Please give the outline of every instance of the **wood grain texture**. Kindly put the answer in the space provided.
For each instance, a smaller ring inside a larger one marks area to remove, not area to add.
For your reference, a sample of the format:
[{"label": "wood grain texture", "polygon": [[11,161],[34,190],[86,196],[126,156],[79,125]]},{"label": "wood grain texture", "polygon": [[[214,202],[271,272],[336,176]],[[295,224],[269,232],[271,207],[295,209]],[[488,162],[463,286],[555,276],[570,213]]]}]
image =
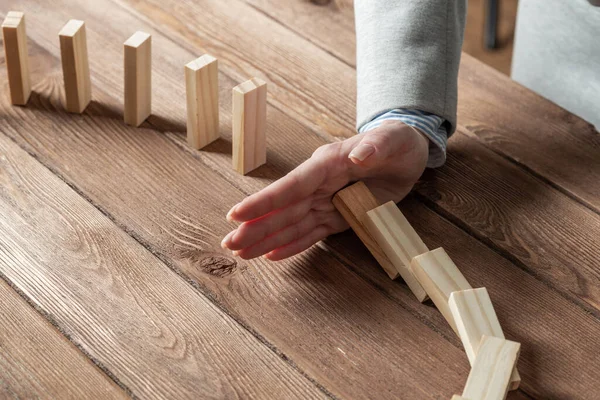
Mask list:
[{"label": "wood grain texture", "polygon": [[22,299],[6,282],[0,279],[0,349],[0,398],[31,398],[42,399],[65,398],[126,399],[128,396],[55,328]]},{"label": "wood grain texture", "polygon": [[507,395],[511,373],[514,369],[519,355],[520,347],[519,343],[506,340],[495,337],[483,336],[478,347],[479,351],[467,380],[462,396],[467,399],[488,400],[504,400]]},{"label": "wood grain texture", "polygon": [[210,55],[206,54],[186,64],[185,69],[187,112],[187,140],[189,145],[195,149],[201,149],[219,138],[219,98],[218,75],[218,60]]},{"label": "wood grain texture", "polygon": [[231,397],[262,398],[325,398],[315,386],[230,317],[201,295],[153,255],[47,169],[2,135],[0,139],[0,208],[3,212],[0,221],[0,274],[26,295],[47,315],[51,315],[60,329],[68,334],[74,342],[108,370],[137,397],[152,398],[225,398]]},{"label": "wood grain texture", "polygon": [[[484,62],[496,65],[506,74],[510,64],[504,63],[497,64],[497,57],[505,57],[499,52],[489,52],[484,56],[480,50],[481,38],[471,39],[482,27],[472,23],[482,15],[481,1],[477,0],[469,4],[467,28],[458,81],[459,91],[458,114],[459,134],[467,134],[482,141],[486,146],[520,164],[595,210],[600,212],[600,186],[596,184],[600,179],[600,160],[597,156],[600,146],[600,137],[592,125],[511,80],[505,75],[485,65],[473,57],[482,58]],[[318,6],[303,0],[293,0],[285,7],[278,6],[278,0],[245,0],[252,6],[271,17],[350,66],[355,66],[355,54],[354,17],[351,1],[332,1],[326,6]],[[515,0],[506,0],[501,3],[502,14],[499,25],[501,41],[512,41],[510,33],[514,26]],[[540,126],[543,127],[544,142],[540,143]],[[339,69],[333,64],[328,64],[328,71],[335,74],[331,69]],[[564,160],[564,164],[555,160]]]},{"label": "wood grain texture", "polygon": [[87,46],[87,41],[85,23],[79,20],[70,20],[61,30],[59,33],[65,92],[65,108],[68,112],[77,113],[82,113],[85,109],[91,100],[91,86]]},{"label": "wood grain texture", "polygon": [[124,44],[124,122],[129,125],[138,126],[142,124],[151,113],[152,93],[152,79],[151,75],[152,55],[151,35],[144,32],[138,31],[131,36]]},{"label": "wood grain texture", "polygon": [[[166,13],[146,3],[121,3],[127,11],[103,1],[97,5],[68,2],[68,7],[89,20],[102,20],[104,8],[111,7],[113,31],[89,32],[90,45],[102,47],[107,53],[106,61],[91,59],[95,81],[116,97],[123,91],[120,58],[122,41],[132,23],[145,31],[157,26],[176,41],[154,35],[163,66],[156,72],[157,90],[163,98],[150,122],[157,131],[142,141],[139,136],[150,134],[150,130],[130,131],[120,127],[120,102],[106,96],[88,113],[89,119],[81,120],[56,116],[56,77],[49,69],[54,65],[46,59],[38,59],[41,96],[36,97],[37,115],[53,114],[40,121],[46,132],[26,121],[7,119],[3,131],[33,152],[115,216],[121,225],[135,231],[138,238],[188,274],[224,306],[274,343],[286,355],[336,393],[390,396],[400,387],[420,398],[435,392],[444,397],[457,392],[455,386],[463,378],[447,377],[448,372],[420,375],[422,370],[437,370],[437,363],[421,360],[419,354],[432,353],[466,371],[466,362],[449,328],[435,308],[419,307],[406,287],[390,281],[351,235],[339,235],[328,241],[325,254],[319,251],[307,259],[302,257],[281,265],[251,263],[242,275],[237,267],[225,274],[231,264],[218,262],[218,240],[205,232],[208,226],[217,237],[229,229],[218,221],[227,208],[209,214],[204,206],[189,210],[205,194],[194,186],[216,182],[212,179],[197,181],[207,168],[213,168],[248,194],[255,191],[307,158],[314,149],[325,142],[321,139],[334,122],[325,113],[293,121],[296,116],[317,99],[297,90],[297,96],[280,90],[281,98],[270,97],[282,111],[270,106],[268,112],[271,125],[269,164],[260,170],[260,179],[239,178],[230,170],[229,135],[205,152],[195,153],[193,161],[168,147],[158,161],[154,158],[157,148],[163,149],[162,137],[181,144],[185,125],[185,112],[181,99],[185,92],[180,77],[180,66],[208,47],[228,59],[220,76],[224,132],[230,131],[230,93],[235,81],[262,73],[274,74],[282,85],[299,85],[297,77],[307,73],[300,68],[257,68],[253,57],[246,58],[235,45],[219,41],[202,31],[187,16],[188,6],[167,8]],[[527,341],[521,365],[524,389],[532,396],[544,398],[562,396],[581,398],[598,390],[595,370],[589,361],[598,355],[598,321],[523,270],[420,204],[413,204],[407,217],[431,248],[444,245],[472,283],[497,289],[496,310],[508,336]],[[97,174],[94,163],[77,155],[91,143],[126,160],[125,166],[105,166],[114,159],[97,161],[107,176],[128,176],[122,172],[151,165],[151,169],[127,182],[136,188],[108,188],[90,177]],[[42,7],[44,14],[35,14],[35,40],[58,55],[52,34],[70,14],[58,3],[27,2],[28,8]],[[292,40],[293,50],[276,34],[259,50],[266,56],[277,48],[277,57],[290,57],[312,49],[311,44]],[[426,321],[456,346],[455,350],[417,327],[411,313]],[[388,372],[388,359],[403,359],[413,377]],[[157,180],[173,190],[159,189],[153,175],[165,176],[183,170],[183,183],[163,178]],[[541,305],[551,307],[562,320],[538,318]],[[336,62],[327,62],[328,68],[309,72],[317,76],[336,72]],[[23,118],[30,110],[3,110],[4,115]],[[336,337],[344,339],[352,348],[340,347],[346,355],[335,351]],[[68,138],[53,131],[58,120],[69,132]],[[157,198],[160,205],[169,204],[171,216],[147,198]],[[332,255],[349,261],[350,272],[340,266]],[[259,21],[253,28],[270,25],[257,13],[250,14]],[[352,133],[352,108],[343,131]],[[137,148],[135,160],[128,160],[127,146]],[[372,315],[368,303],[388,313]],[[292,321],[301,316],[291,327],[280,325],[281,318]],[[233,203],[243,196],[222,192]],[[379,319],[386,322],[391,314],[395,319],[374,330]],[[173,10],[180,14],[185,26],[171,17]],[[316,309],[321,331],[314,333]],[[303,300],[308,292],[314,295],[307,307]],[[240,15],[228,13],[242,20],[248,16],[242,8]],[[138,184],[146,179],[151,183],[141,191]],[[347,86],[352,90],[353,76],[347,75]],[[327,95],[327,101],[336,102],[339,95]],[[423,392],[415,390],[422,382],[428,382]],[[340,324],[349,314],[353,316],[348,325]],[[131,205],[139,205],[138,212],[131,216]],[[424,335],[426,340],[415,342],[414,336]],[[332,311],[322,316],[323,304]],[[477,153],[469,162],[477,165]],[[348,309],[348,299],[352,299],[352,313]],[[381,354],[381,343],[385,343],[385,354]],[[377,382],[375,389],[365,382]],[[279,40],[272,48],[270,40]],[[285,283],[294,280],[293,288]],[[222,21],[219,14],[212,20]]]},{"label": "wood grain texture", "polygon": [[266,163],[267,89],[267,85],[261,78],[253,78],[233,88],[232,93],[232,145],[233,149],[232,159],[233,169],[239,173],[245,175],[262,165]]},{"label": "wood grain texture", "polygon": [[422,302],[428,299],[427,294],[410,269],[410,263],[412,258],[428,251],[427,247],[396,205],[392,200],[369,211],[363,216],[362,221],[364,225],[407,284],[417,299]]},{"label": "wood grain texture", "polygon": [[24,13],[20,12],[10,11],[7,14],[2,24],[3,40],[7,73],[12,104],[19,105],[25,105],[27,102],[31,93],[31,87],[29,67],[29,59],[27,43],[27,38]]},{"label": "wood grain texture", "polygon": [[448,304],[449,298],[452,292],[462,290],[470,289],[472,287],[442,247],[412,258],[410,269],[446,320],[456,334],[459,334],[453,317]]},{"label": "wood grain texture", "polygon": [[[468,367],[461,349],[446,342],[438,342],[439,335],[326,252],[318,249],[282,263],[270,263],[260,259],[242,263],[232,259],[219,246],[220,238],[232,228],[223,217],[232,203],[246,196],[213,170],[209,165],[218,165],[218,171],[230,171],[230,157],[222,147],[214,146],[212,152],[187,151],[181,133],[129,128],[121,122],[117,99],[97,90],[95,96],[103,104],[89,108],[83,117],[74,117],[60,112],[51,93],[55,93],[57,75],[48,72],[53,62],[43,55],[37,63],[47,65],[43,73],[55,79],[43,81],[43,96],[36,99],[36,108],[28,110],[39,117],[35,135],[25,142],[21,133],[28,137],[32,124],[11,118],[5,132],[60,172],[62,178],[74,185],[146,246],[193,282],[194,286],[210,296],[232,315],[255,332],[330,392],[340,396],[379,394],[381,398],[393,398],[396,388],[417,398],[431,395],[443,396],[458,390]],[[277,111],[270,109],[278,131],[303,139],[303,146],[313,145],[315,139],[307,135],[306,128]],[[282,140],[273,142],[279,154],[285,156],[269,166],[278,168],[277,173],[305,155],[306,148]],[[190,59],[187,52],[171,59],[157,79],[166,79],[182,68],[176,59]],[[231,176],[236,185],[265,185],[269,180],[251,180],[233,172]],[[94,160],[81,154],[91,141],[103,152],[94,152]],[[112,38],[90,35],[90,46],[103,44]],[[104,176],[119,176],[119,185],[106,185]],[[175,44],[165,43],[164,51],[180,52]],[[184,115],[184,104],[179,103],[180,109],[175,115]],[[232,82],[222,88],[229,93],[233,86]],[[58,125],[62,127],[60,133],[49,128]],[[156,48],[160,38],[156,33],[153,37]],[[120,54],[122,48],[115,46],[115,53]],[[115,74],[116,82],[121,82],[120,75]],[[438,378],[431,381],[432,370]],[[106,69],[107,77],[113,70]]]},{"label": "wood grain texture", "polygon": [[[478,138],[468,136],[460,126],[459,131],[450,142],[450,159],[445,168],[428,175],[428,190],[419,189],[419,193],[441,212],[466,226],[472,232],[506,254],[537,277],[597,314],[600,307],[600,289],[595,283],[598,279],[597,265],[600,261],[600,253],[589,246],[600,226],[599,216],[549,185],[541,181],[481,144]],[[309,127],[318,124],[317,132],[339,137],[353,135],[354,115],[355,71],[349,66],[326,55],[314,46],[281,27],[255,10],[240,6],[240,14],[228,13],[221,9],[221,2],[209,1],[200,8],[190,4],[190,8],[207,19],[212,15],[230,26],[247,24],[247,34],[242,38],[235,35],[193,30],[199,22],[184,19],[183,25],[173,23],[171,33],[180,40],[201,45],[205,43],[197,37],[217,35],[222,46],[237,49],[222,56],[236,61],[238,65],[245,65],[252,60],[251,72],[272,71],[271,66],[261,64],[279,65],[278,72],[286,83],[295,82],[310,71],[313,76],[303,80],[304,94],[299,94],[296,89],[279,86],[279,75],[270,77],[271,97],[273,104]],[[480,101],[469,108],[470,118],[496,110],[492,105],[483,111],[484,105],[497,104],[487,100],[485,82],[481,81],[479,85],[468,90],[461,89],[461,99],[476,91]],[[166,9],[169,1],[152,0],[132,5],[138,12],[164,16],[170,24]],[[298,115],[298,110],[307,108],[302,99],[307,95],[312,99],[313,111],[322,106],[337,106],[330,113],[331,118],[323,123],[309,112]],[[539,137],[539,126],[546,126],[543,112],[553,108],[550,103],[537,98],[534,102],[539,105],[536,128],[529,124],[529,134]],[[503,111],[500,115],[508,121],[514,121],[512,108],[518,108],[520,101],[518,97],[511,101],[503,101]],[[552,132],[570,131],[578,125],[576,117],[563,118]],[[595,156],[594,147],[574,145],[565,140],[563,146],[586,155],[587,159]],[[257,33],[262,29],[271,30],[278,41],[263,43],[265,38]],[[327,67],[314,74],[315,57],[328,60]],[[516,84],[503,80],[503,93],[522,90]],[[490,160],[489,168],[481,169],[470,167],[481,164],[480,159]],[[527,146],[522,142],[522,148],[537,149],[539,145],[537,138]],[[339,133],[334,129],[332,123],[340,119],[344,128]],[[584,164],[576,163],[581,175],[589,175]],[[475,67],[482,64],[465,55],[463,62],[473,63]],[[589,140],[596,141],[600,136],[584,133]],[[507,135],[522,135],[520,130],[506,131]],[[259,59],[246,53],[254,47]],[[282,55],[301,54],[292,61]],[[582,191],[590,192],[596,185],[588,184]],[[327,78],[328,85],[319,84],[322,75]],[[572,243],[577,237],[588,237],[580,243]],[[580,262],[584,264],[579,271],[571,267]],[[350,117],[338,110],[352,110]],[[227,70],[234,69],[231,63],[224,63]],[[561,160],[561,154],[557,152],[552,158]],[[548,246],[556,237],[561,237],[560,241]],[[516,213],[526,218],[509,218]],[[543,253],[536,253],[542,244]],[[238,51],[241,41],[246,45]],[[460,78],[461,88],[466,78]],[[263,55],[264,48],[272,49]],[[462,159],[456,158],[460,150]],[[126,0],[114,0],[121,4]],[[339,77],[347,77],[341,83]],[[323,93],[327,93],[327,99],[323,99]],[[582,221],[580,225],[571,222]]]},{"label": "wood grain texture", "polygon": [[[486,288],[478,288],[457,291],[453,292],[450,296],[448,303],[452,316],[455,321],[464,348],[473,367],[479,350],[478,347],[484,336],[491,336],[503,339],[505,338],[487,290]],[[521,379],[517,369],[515,368],[511,376],[510,383],[510,390],[515,390],[520,386]]]},{"label": "wood grain texture", "polygon": [[368,211],[372,210],[380,205],[378,201],[363,182],[359,181],[341,190],[333,197],[332,202],[336,208],[380,265],[391,279],[395,279],[399,276],[399,272],[393,263],[363,223],[364,218]]}]

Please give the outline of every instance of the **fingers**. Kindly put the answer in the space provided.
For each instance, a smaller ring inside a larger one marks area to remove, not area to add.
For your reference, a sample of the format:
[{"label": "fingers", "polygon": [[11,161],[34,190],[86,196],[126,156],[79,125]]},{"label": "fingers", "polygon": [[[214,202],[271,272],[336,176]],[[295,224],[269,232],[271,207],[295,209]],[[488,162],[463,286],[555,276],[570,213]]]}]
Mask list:
[{"label": "fingers", "polygon": [[307,215],[311,208],[312,202],[312,196],[307,198],[282,209],[277,210],[258,219],[242,223],[237,229],[225,237],[221,244],[223,248],[227,248],[231,250],[239,250],[253,245],[261,241],[272,234],[298,222]]},{"label": "fingers", "polygon": [[258,218],[278,209],[285,207],[311,195],[319,186],[322,182],[324,175],[319,169],[320,164],[311,158],[298,167],[287,175],[260,191],[248,197],[236,205],[227,213],[227,220],[240,222],[249,221]]},{"label": "fingers", "polygon": [[320,225],[307,235],[295,241],[269,252],[265,257],[272,261],[278,261],[295,255],[307,249],[316,243],[325,238],[331,233],[330,228],[324,225]]},{"label": "fingers", "polygon": [[244,259],[249,259],[261,256],[277,248],[288,244],[306,236],[311,234],[319,224],[315,212],[310,213],[298,223],[288,226],[272,235],[253,245],[234,252],[234,254]]}]

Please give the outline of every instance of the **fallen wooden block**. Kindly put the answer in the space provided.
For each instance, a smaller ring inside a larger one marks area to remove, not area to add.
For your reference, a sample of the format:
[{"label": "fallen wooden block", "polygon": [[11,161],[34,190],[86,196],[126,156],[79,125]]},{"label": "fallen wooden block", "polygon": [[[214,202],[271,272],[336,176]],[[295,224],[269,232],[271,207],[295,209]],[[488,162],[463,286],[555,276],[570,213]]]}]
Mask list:
[{"label": "fallen wooden block", "polygon": [[2,24],[3,39],[8,78],[9,87],[12,105],[25,105],[30,97],[31,89],[26,30],[24,13],[20,12],[10,11],[7,14],[5,19]]},{"label": "fallen wooden block", "polygon": [[411,262],[411,270],[431,299],[457,335],[459,335],[456,325],[448,304],[449,298],[451,293],[457,291],[471,289],[470,285],[443,248],[439,248],[414,257]]},{"label": "fallen wooden block", "polygon": [[369,232],[381,247],[388,258],[402,277],[418,300],[422,302],[428,298],[427,293],[414,275],[410,268],[412,258],[429,251],[427,247],[393,201],[388,202],[369,211],[365,214],[363,221]]},{"label": "fallen wooden block", "polygon": [[84,22],[79,20],[71,20],[59,31],[62,64],[65,90],[66,102],[65,107],[68,112],[79,113],[83,112],[91,100],[91,84],[88,60],[86,33]]},{"label": "fallen wooden block", "polygon": [[206,54],[186,64],[185,70],[187,108],[187,140],[189,145],[196,149],[201,149],[219,138],[219,102],[218,79],[218,59]]},{"label": "fallen wooden block", "polygon": [[244,175],[253,170],[266,163],[266,108],[267,90],[266,83],[258,78],[253,78],[233,88],[233,135],[232,139],[233,151],[233,168],[240,173]]},{"label": "fallen wooden block", "polygon": [[[450,310],[455,321],[459,334],[470,363],[473,367],[476,358],[479,353],[478,346],[483,336],[491,336],[504,339],[504,335],[486,288],[478,288],[459,291],[451,293],[448,303]],[[514,390],[518,388],[521,380],[518,370],[515,368],[510,379],[510,390]]]},{"label": "fallen wooden block", "polygon": [[392,280],[399,276],[399,272],[385,254],[383,250],[367,230],[362,221],[367,212],[379,206],[379,204],[374,196],[363,182],[360,181],[339,191],[335,195],[332,200],[333,204],[380,265]]},{"label": "fallen wooden block", "polygon": [[478,346],[479,350],[468,377],[462,397],[471,400],[502,400],[506,398],[508,391],[512,370],[514,372],[520,349],[520,344],[518,343],[495,337],[485,336],[484,334]]},{"label": "fallen wooden block", "polygon": [[151,113],[151,35],[140,31],[138,31],[131,36],[124,44],[124,122],[129,125],[138,126],[142,124]]}]

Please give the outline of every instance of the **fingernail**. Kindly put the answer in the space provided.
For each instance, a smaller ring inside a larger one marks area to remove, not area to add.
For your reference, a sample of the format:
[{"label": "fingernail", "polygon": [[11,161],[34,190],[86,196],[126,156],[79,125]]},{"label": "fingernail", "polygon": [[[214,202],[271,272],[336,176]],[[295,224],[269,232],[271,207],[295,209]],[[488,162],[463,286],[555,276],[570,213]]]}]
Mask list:
[{"label": "fingernail", "polygon": [[236,257],[239,255],[239,251],[235,250],[233,252],[232,250],[232,254],[235,258]]},{"label": "fingernail", "polygon": [[367,144],[360,144],[355,148],[353,149],[349,155],[349,158],[353,158],[359,160],[359,161],[363,161],[370,156],[375,152],[375,150],[374,146]]},{"label": "fingernail", "polygon": [[231,238],[235,232],[235,230],[226,235],[221,242],[221,246],[224,250],[225,249],[227,248]]},{"label": "fingernail", "polygon": [[233,218],[232,216],[236,209],[239,204],[239,203],[235,205],[234,205],[229,211],[226,216],[227,221],[232,222],[233,222]]}]

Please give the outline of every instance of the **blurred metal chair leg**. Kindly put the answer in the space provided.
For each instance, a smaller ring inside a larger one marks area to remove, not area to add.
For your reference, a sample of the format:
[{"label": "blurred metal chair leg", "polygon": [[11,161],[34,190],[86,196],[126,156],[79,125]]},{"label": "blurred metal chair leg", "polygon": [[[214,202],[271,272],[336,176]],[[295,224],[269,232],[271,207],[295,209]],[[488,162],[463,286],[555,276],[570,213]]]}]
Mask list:
[{"label": "blurred metal chair leg", "polygon": [[492,49],[496,48],[497,44],[497,30],[499,7],[499,0],[486,0],[485,11],[486,15],[485,16],[484,41],[484,46],[488,49]]}]

